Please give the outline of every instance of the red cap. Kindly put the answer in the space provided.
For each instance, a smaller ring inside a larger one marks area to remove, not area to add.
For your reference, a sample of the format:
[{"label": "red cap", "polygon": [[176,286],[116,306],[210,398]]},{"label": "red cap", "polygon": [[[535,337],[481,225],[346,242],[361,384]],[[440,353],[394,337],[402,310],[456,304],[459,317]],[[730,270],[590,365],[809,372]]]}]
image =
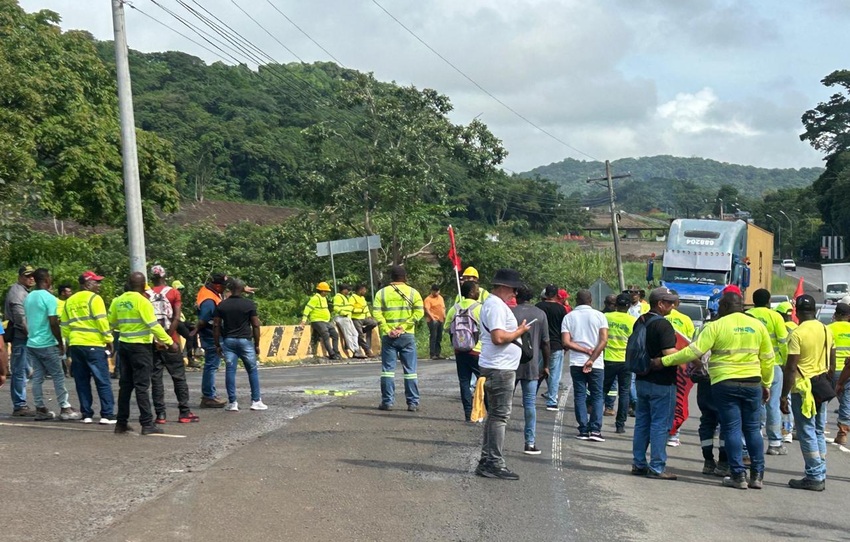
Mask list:
[{"label": "red cap", "polygon": [[102,281],[105,277],[97,275],[95,272],[89,270],[84,272],[80,277],[80,283],[90,280],[98,281]]},{"label": "red cap", "polygon": [[741,289],[736,285],[727,285],[722,292],[724,294],[729,293],[733,293],[743,297],[743,295]]},{"label": "red cap", "polygon": [[564,289],[559,289],[558,292],[558,298],[563,299],[568,299],[570,296],[568,292]]}]

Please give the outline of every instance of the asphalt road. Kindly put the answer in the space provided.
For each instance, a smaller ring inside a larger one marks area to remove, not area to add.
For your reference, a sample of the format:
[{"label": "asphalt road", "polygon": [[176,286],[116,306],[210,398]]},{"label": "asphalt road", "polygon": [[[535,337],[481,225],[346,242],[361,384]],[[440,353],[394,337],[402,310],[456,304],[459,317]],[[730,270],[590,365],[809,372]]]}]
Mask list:
[{"label": "asphalt road", "polygon": [[774,273],[778,274],[783,273],[797,281],[802,277],[804,281],[804,287],[805,293],[812,295],[818,303],[823,303],[823,298],[821,279],[821,271],[818,269],[814,269],[803,267],[797,267],[796,271],[792,272],[785,271],[778,265],[774,265]]},{"label": "asphalt road", "polygon": [[[207,540],[211,539],[288,540],[670,540],[782,540],[786,539],[847,540],[846,523],[840,515],[850,491],[850,451],[830,444],[828,490],[822,493],[797,492],[786,487],[788,478],[801,476],[803,464],[798,443],[789,444],[789,456],[767,458],[766,487],[763,491],[722,489],[717,478],[704,476],[694,417],[682,428],[682,447],[668,448],[670,469],[681,477],[673,483],[631,477],[631,418],[626,435],[613,435],[613,418],[605,418],[606,443],[575,441],[571,393],[562,396],[560,412],[538,411],[538,456],[522,455],[522,410],[517,396],[506,442],[508,465],[522,476],[518,483],[478,478],[472,472],[479,453],[481,426],[463,422],[453,362],[423,362],[419,368],[423,404],[419,413],[376,411],[379,367],[375,364],[262,370],[266,412],[199,411],[201,424],[166,424],[167,433],[186,438],[115,436],[106,427],[30,422],[24,427],[0,425],[0,453],[3,463],[1,500],[5,513],[0,540]],[[310,388],[357,391],[348,397],[305,394]],[[8,392],[2,390],[0,413],[10,411]],[[196,398],[200,374],[191,374],[191,390]],[[247,400],[244,374],[239,376],[240,399]],[[691,413],[699,413],[692,393]]]}]

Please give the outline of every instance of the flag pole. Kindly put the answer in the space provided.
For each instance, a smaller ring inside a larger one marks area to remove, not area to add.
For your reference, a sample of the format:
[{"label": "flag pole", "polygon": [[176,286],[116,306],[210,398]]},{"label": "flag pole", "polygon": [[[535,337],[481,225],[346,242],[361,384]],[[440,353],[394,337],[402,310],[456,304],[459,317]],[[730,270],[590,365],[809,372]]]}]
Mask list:
[{"label": "flag pole", "polygon": [[452,266],[454,270],[456,278],[456,283],[458,291],[458,299],[462,299],[461,292],[461,287],[460,283],[459,274],[458,257],[455,242],[454,232],[453,228],[450,224],[448,228],[451,244],[451,251],[453,255],[452,262]]}]

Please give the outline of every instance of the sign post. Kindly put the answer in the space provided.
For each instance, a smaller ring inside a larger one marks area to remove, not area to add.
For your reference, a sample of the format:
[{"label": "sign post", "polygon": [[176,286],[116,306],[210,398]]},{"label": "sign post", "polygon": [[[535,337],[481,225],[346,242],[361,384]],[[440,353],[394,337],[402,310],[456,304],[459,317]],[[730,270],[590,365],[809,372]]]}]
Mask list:
[{"label": "sign post", "polygon": [[374,302],[374,284],[372,264],[371,251],[377,249],[381,249],[381,243],[380,236],[374,235],[373,236],[318,242],[316,246],[316,253],[318,257],[327,256],[331,257],[330,258],[335,293],[337,289],[337,283],[335,271],[334,255],[363,251],[367,251],[367,257],[369,270],[372,301]]}]

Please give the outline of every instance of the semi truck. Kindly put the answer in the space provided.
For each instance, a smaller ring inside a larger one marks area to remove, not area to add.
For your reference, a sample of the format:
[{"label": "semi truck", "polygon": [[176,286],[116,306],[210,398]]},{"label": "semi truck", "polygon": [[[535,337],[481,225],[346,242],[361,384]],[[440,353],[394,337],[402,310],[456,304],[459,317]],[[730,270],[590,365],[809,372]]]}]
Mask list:
[{"label": "semi truck", "polygon": [[679,219],[672,221],[667,238],[667,244],[663,257],[661,284],[678,292],[682,302],[699,304],[712,311],[717,311],[718,302],[723,289],[728,285],[737,285],[744,295],[745,304],[752,305],[752,292],[761,288],[771,289],[772,279],[773,234],[753,224],[739,220],[732,221],[708,219]]},{"label": "semi truck", "polygon": [[848,287],[850,284],[850,263],[834,263],[832,264],[822,264],[821,268],[822,280],[822,286],[824,294],[824,301],[827,303],[836,303],[848,294]]}]

